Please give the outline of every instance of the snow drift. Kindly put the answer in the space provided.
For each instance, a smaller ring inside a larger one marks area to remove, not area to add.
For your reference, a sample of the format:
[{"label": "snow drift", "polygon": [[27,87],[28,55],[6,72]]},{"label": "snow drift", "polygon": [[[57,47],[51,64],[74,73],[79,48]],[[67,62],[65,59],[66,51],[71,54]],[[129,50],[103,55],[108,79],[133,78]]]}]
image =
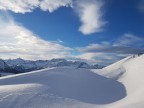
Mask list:
[{"label": "snow drift", "polygon": [[126,58],[101,70],[95,70],[91,71],[86,69],[64,68],[58,68],[46,69],[23,74],[4,77],[0,79],[0,107],[3,108],[144,108],[144,95],[143,97],[144,90],[143,83],[144,85],[144,55],[140,55],[142,56],[130,57]]}]

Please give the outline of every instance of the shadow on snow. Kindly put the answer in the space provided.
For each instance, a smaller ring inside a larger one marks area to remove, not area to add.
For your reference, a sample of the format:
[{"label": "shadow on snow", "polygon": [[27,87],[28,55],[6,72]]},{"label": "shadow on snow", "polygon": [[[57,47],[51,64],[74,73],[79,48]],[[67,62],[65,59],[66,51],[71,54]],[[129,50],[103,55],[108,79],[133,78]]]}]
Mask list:
[{"label": "shadow on snow", "polygon": [[81,101],[82,102],[96,104],[108,104],[119,100],[125,97],[126,95],[126,91],[124,85],[119,82],[118,81],[107,78],[104,77],[96,74],[88,70],[83,69],[59,68],[61,69],[56,69],[48,70],[48,72],[44,71],[41,72],[24,75],[10,79],[6,80],[8,81],[2,80],[0,80],[0,84],[2,84],[2,82],[5,82],[5,84],[18,84],[33,83],[37,83],[45,85],[49,87],[48,92],[49,92],[57,96],[60,96],[65,98],[69,98]]}]

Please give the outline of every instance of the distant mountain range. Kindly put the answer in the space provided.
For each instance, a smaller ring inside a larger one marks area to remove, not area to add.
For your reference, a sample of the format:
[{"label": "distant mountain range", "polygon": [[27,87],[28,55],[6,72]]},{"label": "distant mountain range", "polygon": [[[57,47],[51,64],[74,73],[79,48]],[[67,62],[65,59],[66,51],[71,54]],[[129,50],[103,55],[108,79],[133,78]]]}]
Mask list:
[{"label": "distant mountain range", "polygon": [[97,64],[93,65],[91,65],[85,62],[77,61],[71,61],[64,59],[60,59],[44,60],[38,60],[34,61],[30,60],[26,60],[19,58],[15,59],[10,59],[6,60],[0,59],[0,72],[5,72],[18,74],[17,73],[29,72],[31,71],[38,70],[47,68],[58,67],[70,67],[79,68],[94,69],[100,69],[104,67],[102,66]]}]

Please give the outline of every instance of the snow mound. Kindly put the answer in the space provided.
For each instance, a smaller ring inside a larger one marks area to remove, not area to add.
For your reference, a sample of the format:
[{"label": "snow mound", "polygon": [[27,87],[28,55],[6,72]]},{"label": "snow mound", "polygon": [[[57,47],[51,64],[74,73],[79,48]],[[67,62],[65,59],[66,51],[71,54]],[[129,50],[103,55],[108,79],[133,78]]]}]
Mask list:
[{"label": "snow mound", "polygon": [[[84,106],[90,107],[90,106],[86,104],[94,104],[101,105],[111,103],[119,100],[125,97],[126,96],[126,92],[124,86],[120,82],[106,78],[102,76],[96,74],[90,71],[85,69],[63,68],[55,68],[53,69],[46,69],[29,73],[4,77],[0,79],[0,105],[4,108],[57,108],[63,108],[64,106],[68,106],[65,108],[84,108]],[[70,107],[69,104],[72,104],[76,106],[74,107]],[[57,107],[54,105],[58,104],[58,105],[62,107]]]}]

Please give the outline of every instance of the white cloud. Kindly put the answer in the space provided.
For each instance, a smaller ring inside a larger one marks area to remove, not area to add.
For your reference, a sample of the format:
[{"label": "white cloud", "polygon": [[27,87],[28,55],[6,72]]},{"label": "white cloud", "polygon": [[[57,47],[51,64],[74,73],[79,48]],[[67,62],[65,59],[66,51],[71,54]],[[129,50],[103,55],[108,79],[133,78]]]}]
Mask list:
[{"label": "white cloud", "polygon": [[132,46],[130,47],[135,46],[135,47],[138,46],[136,47],[142,46],[144,42],[144,38],[137,36],[133,34],[125,33],[127,34],[125,34],[114,42],[113,45],[114,46]]},{"label": "white cloud", "polygon": [[96,45],[90,45],[84,48],[80,49],[81,52],[98,53],[100,52],[101,53],[108,53],[123,54],[131,54],[144,53],[144,49],[142,48],[134,48],[136,47],[132,48],[134,47],[122,46],[108,46],[100,45],[94,44]]},{"label": "white cloud", "polygon": [[91,64],[93,64],[98,63],[98,64],[104,61],[101,60],[97,58],[100,57],[105,56],[101,53],[81,53],[81,54],[76,57],[80,59],[81,59]]},{"label": "white cloud", "polygon": [[44,0],[40,2],[40,7],[43,11],[47,11],[48,10],[50,12],[52,12],[59,8],[63,6],[63,7],[67,7],[71,5],[72,5],[72,0]]},{"label": "white cloud", "polygon": [[80,26],[79,31],[83,32],[82,33],[87,35],[88,34],[89,34],[101,31],[103,26],[107,23],[101,18],[103,17],[102,6],[105,4],[101,1],[103,0],[78,0],[76,3],[76,11],[78,14],[80,18],[80,20],[82,23],[81,28]]},{"label": "white cloud", "polygon": [[91,44],[83,48],[79,48],[79,50],[82,52],[97,53],[110,53],[125,54],[136,54],[142,52],[140,53],[144,53],[144,49],[142,48],[144,45],[143,46],[144,40],[144,38],[142,38],[138,36],[136,36],[132,34],[124,34],[124,35],[117,39],[113,42],[109,43],[111,42],[103,42],[99,44]]},{"label": "white cloud", "polygon": [[87,53],[82,53],[76,57],[80,58],[78,59],[82,59],[82,60],[87,62],[91,64],[98,64],[106,66],[112,63],[116,62],[121,59],[128,56],[128,55],[117,54],[105,53],[93,53],[85,52]]},{"label": "white cloud", "polygon": [[7,0],[3,1],[5,0],[0,0],[0,10],[8,10],[12,11],[16,13],[23,13],[23,14],[27,12],[32,12],[35,8],[39,8],[43,10],[43,11],[47,11],[52,12],[60,7],[64,6],[67,7],[70,5],[71,5],[72,1],[73,0]]},{"label": "white cloud", "polygon": [[144,41],[144,38],[137,36],[136,36],[132,34],[124,34],[124,35],[117,39],[113,42],[107,42],[105,41],[98,44],[99,43],[95,44],[91,44],[85,47],[78,48],[78,49],[81,53],[78,57],[82,59],[86,59],[85,60],[97,63],[108,64],[115,62],[121,59],[130,55],[140,53],[144,53],[144,43],[143,45]]},{"label": "white cloud", "polygon": [[34,9],[39,6],[39,0],[0,0],[0,10],[8,10],[12,11],[16,13],[21,13],[32,12],[33,10]]},{"label": "white cloud", "polygon": [[29,30],[21,25],[17,23],[11,19],[7,18],[4,18],[0,17],[0,54],[2,58],[14,58],[21,57],[27,59],[43,59],[60,58],[64,58],[71,57],[71,52],[73,49],[66,47],[62,45],[58,42],[58,43],[56,42],[46,41],[40,38],[35,34],[33,33]]},{"label": "white cloud", "polygon": [[102,0],[0,0],[0,10],[8,10],[12,11],[16,13],[23,13],[23,14],[27,12],[32,12],[35,8],[39,8],[44,11],[47,11],[52,12],[56,10],[61,7],[70,7],[74,9],[78,15],[82,24],[79,29],[79,31],[86,35],[89,34],[101,31],[103,26],[104,26],[106,22],[102,19],[103,17],[103,15],[102,8],[104,4]]}]

